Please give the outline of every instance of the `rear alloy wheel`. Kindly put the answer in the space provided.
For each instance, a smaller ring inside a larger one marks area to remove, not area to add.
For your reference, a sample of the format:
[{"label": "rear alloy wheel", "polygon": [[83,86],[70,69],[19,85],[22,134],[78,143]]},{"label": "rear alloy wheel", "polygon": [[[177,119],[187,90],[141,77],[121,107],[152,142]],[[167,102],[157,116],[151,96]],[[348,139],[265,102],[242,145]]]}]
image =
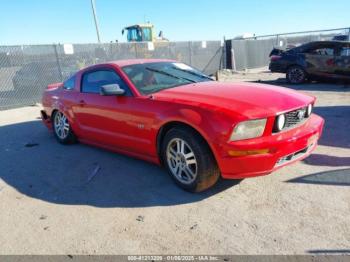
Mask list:
[{"label": "rear alloy wheel", "polygon": [[76,140],[75,136],[72,131],[69,123],[67,118],[62,112],[58,111],[56,111],[53,116],[53,126],[54,134],[56,138],[60,143],[65,144],[70,144],[75,142]]},{"label": "rear alloy wheel", "polygon": [[304,69],[299,66],[292,66],[287,70],[286,77],[288,82],[294,84],[300,84],[304,82],[305,82],[306,78],[306,74],[304,70]]},{"label": "rear alloy wheel", "polygon": [[220,172],[210,149],[206,142],[196,132],[189,128],[181,127],[176,127],[167,132],[162,143],[162,159],[174,181],[182,188],[187,191],[194,192],[200,192],[206,190],[215,184],[219,178]]}]

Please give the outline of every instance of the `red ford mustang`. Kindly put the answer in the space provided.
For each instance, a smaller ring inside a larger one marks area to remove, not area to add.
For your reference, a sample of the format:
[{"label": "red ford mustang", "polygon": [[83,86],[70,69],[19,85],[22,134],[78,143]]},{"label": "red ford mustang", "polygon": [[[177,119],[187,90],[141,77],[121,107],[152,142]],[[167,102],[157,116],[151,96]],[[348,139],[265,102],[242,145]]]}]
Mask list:
[{"label": "red ford mustang", "polygon": [[41,116],[47,127],[53,130],[58,141],[65,144],[77,141],[101,147],[166,166],[175,182],[185,190],[198,192],[213,186],[220,176],[229,179],[237,179],[268,174],[281,167],[306,157],[315,149],[323,128],[324,120],[311,112],[316,98],[289,89],[273,86],[249,83],[222,83],[214,81],[209,77],[185,64],[169,60],[125,60],[92,66],[78,72],[65,82],[49,85],[43,95]]}]

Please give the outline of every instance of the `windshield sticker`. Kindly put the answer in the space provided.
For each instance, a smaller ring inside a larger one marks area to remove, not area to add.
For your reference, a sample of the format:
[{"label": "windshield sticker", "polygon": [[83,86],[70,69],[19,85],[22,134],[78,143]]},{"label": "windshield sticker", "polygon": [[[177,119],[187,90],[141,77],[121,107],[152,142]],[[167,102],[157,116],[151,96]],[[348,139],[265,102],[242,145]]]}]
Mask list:
[{"label": "windshield sticker", "polygon": [[191,67],[185,64],[181,63],[173,63],[174,66],[180,69],[185,70],[193,70]]}]

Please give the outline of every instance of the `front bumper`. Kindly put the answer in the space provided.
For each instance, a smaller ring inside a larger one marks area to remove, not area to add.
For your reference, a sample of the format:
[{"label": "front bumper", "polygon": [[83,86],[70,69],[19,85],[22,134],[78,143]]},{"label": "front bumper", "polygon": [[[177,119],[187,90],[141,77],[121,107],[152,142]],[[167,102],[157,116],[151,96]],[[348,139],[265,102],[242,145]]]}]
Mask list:
[{"label": "front bumper", "polygon": [[[237,179],[257,176],[266,175],[284,166],[305,158],[316,148],[317,142],[322,133],[324,122],[322,118],[312,113],[307,122],[290,130],[268,136],[253,139],[231,142],[221,148],[221,157],[217,157],[217,161],[223,178],[230,179]],[[264,153],[251,155],[234,157],[229,155],[230,150],[241,151],[250,151],[250,152],[267,150],[269,153]]]},{"label": "front bumper", "polygon": [[41,110],[40,113],[42,121],[46,127],[50,130],[52,129],[52,125],[50,117],[48,116],[45,110]]},{"label": "front bumper", "polygon": [[287,69],[285,65],[278,62],[272,62],[274,61],[270,62],[269,66],[269,70],[272,72],[281,73],[286,73]]}]

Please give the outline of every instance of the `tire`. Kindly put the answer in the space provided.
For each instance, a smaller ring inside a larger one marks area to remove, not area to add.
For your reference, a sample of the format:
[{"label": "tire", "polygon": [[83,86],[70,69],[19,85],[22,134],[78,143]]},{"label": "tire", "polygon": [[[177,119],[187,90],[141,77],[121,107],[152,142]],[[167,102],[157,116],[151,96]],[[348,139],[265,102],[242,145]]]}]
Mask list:
[{"label": "tire", "polygon": [[167,132],[162,142],[161,151],[162,160],[170,175],[178,186],[187,191],[192,192],[201,192],[213,186],[218,180],[220,176],[220,172],[214,157],[208,145],[204,139],[194,131],[192,129],[183,127],[175,127]]},{"label": "tire", "polygon": [[59,111],[55,111],[52,117],[52,126],[55,138],[56,138],[59,143],[64,144],[72,144],[76,142],[76,138],[66,117],[63,113]]},{"label": "tire", "polygon": [[286,75],[287,81],[292,84],[300,84],[305,82],[306,80],[306,73],[304,69],[302,67],[298,66],[292,66],[288,68]]}]

